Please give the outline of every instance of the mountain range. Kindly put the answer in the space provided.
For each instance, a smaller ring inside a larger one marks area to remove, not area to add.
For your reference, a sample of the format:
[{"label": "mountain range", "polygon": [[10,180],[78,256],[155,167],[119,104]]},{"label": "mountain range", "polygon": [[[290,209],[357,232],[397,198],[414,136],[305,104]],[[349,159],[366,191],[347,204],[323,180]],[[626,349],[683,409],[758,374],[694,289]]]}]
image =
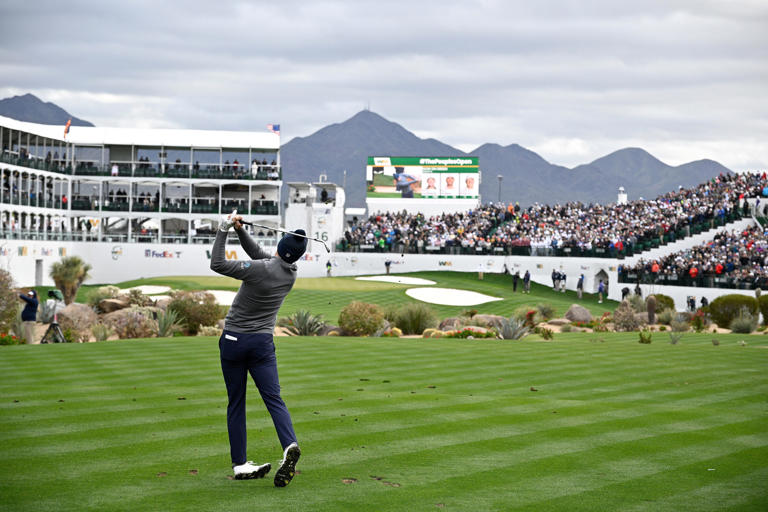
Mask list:
[{"label": "mountain range", "polygon": [[619,186],[624,187],[630,199],[655,197],[670,191],[700,183],[722,173],[731,173],[729,169],[712,160],[700,160],[677,166],[669,166],[641,148],[625,148],[572,169],[550,163],[536,153],[517,144],[505,146],[487,143],[467,153],[434,139],[422,139],[398,124],[387,120],[376,113],[363,110],[344,122],[327,126],[306,137],[297,137],[282,146],[281,157],[284,171],[291,181],[316,181],[321,173],[327,175],[329,181],[341,184],[346,170],[347,203],[351,206],[364,206],[365,190],[364,173],[368,156],[478,156],[482,177],[480,191],[483,202],[496,202],[500,197],[503,202],[518,202],[524,206],[535,202],[552,204],[578,200],[584,202],[615,202]]},{"label": "mountain range", "polygon": [[20,96],[16,96],[0,100],[0,115],[21,121],[53,125],[65,125],[67,121],[71,119],[71,126],[95,126],[91,123],[73,116],[60,107],[50,102],[44,102],[34,95],[29,93]]},{"label": "mountain range", "polygon": [[[281,153],[284,180],[288,182],[316,181],[324,173],[329,181],[345,186],[348,206],[365,206],[365,169],[368,156],[478,156],[482,177],[480,191],[483,202],[518,202],[524,206],[537,202],[550,204],[574,201],[608,203],[616,200],[618,188],[623,185],[630,199],[654,197],[673,190],[703,182],[719,174],[732,172],[716,161],[703,159],[676,166],[669,166],[641,148],[624,148],[585,164],[572,168],[552,164],[536,153],[516,144],[504,146],[488,142],[467,153],[435,139],[422,139],[398,124],[368,110],[363,110],[343,122],[329,125],[308,136],[294,138],[282,146]],[[31,94],[0,100],[0,115],[26,121],[48,124],[63,124],[71,117],[73,125],[94,126],[88,122],[75,118],[56,105],[43,102]],[[498,176],[502,176],[500,188]]]}]

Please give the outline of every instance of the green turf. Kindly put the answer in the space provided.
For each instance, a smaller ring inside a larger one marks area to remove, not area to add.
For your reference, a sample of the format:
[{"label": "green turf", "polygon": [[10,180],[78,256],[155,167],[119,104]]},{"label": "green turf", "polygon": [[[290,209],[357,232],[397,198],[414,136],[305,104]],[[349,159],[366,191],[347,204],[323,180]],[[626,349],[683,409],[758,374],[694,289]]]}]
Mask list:
[{"label": "green turf", "polygon": [[[386,510],[675,511],[766,510],[768,506],[768,338],[761,336],[715,335],[722,345],[712,346],[712,335],[687,334],[679,345],[670,345],[662,333],[655,333],[652,345],[638,345],[636,333],[608,334],[556,333],[554,342],[432,339],[278,338],[277,345],[283,395],[293,415],[303,454],[295,481],[285,489],[273,488],[271,480],[231,481],[225,423],[226,397],[214,338],[177,338],[77,344],[0,347],[0,509],[17,511],[258,510]],[[276,462],[280,456],[276,435],[254,388],[249,395],[249,456],[258,462]]]},{"label": "green turf", "polygon": [[[425,278],[436,282],[434,286],[476,291],[505,299],[476,306],[432,306],[441,318],[456,315],[467,309],[475,309],[482,313],[510,316],[518,307],[547,303],[553,306],[558,316],[563,316],[571,304],[578,302],[597,316],[616,307],[616,302],[607,300],[602,304],[598,304],[596,295],[585,294],[582,300],[577,300],[575,292],[569,291],[565,293],[555,292],[549,287],[532,283],[530,295],[521,294],[522,282],[518,287],[517,292],[513,293],[512,276],[500,274],[486,274],[481,282],[475,272],[434,272],[404,273],[398,275]],[[406,290],[415,286],[369,281],[359,281],[352,277],[336,277],[332,278],[299,278],[278,314],[283,317],[300,309],[309,309],[312,313],[323,315],[326,320],[332,323],[336,322],[342,308],[354,300],[378,304],[385,308],[418,302],[405,294]],[[126,282],[117,284],[122,288],[143,285],[161,285],[184,290],[207,289],[238,290],[239,282],[228,277],[204,276],[183,276],[150,278]]]}]

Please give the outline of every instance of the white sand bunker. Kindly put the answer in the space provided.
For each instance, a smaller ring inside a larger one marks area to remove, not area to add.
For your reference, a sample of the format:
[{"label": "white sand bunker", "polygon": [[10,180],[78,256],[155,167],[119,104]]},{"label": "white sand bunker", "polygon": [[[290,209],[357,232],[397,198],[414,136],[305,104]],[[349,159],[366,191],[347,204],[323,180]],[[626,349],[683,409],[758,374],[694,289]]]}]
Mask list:
[{"label": "white sand bunker", "polygon": [[355,277],[356,280],[367,281],[379,281],[399,284],[418,285],[431,285],[436,284],[435,282],[430,280],[419,278],[401,276],[391,275],[379,275],[375,276]]},{"label": "white sand bunker", "polygon": [[472,291],[446,288],[413,288],[406,290],[406,294],[411,297],[418,300],[434,304],[454,306],[472,306],[494,301],[504,300],[503,299],[486,295]]},{"label": "white sand bunker", "polygon": [[216,299],[217,303],[221,305],[231,306],[235,297],[238,292],[223,290],[206,290],[207,292],[212,294]]},{"label": "white sand bunker", "polygon": [[167,286],[143,285],[138,286],[121,290],[124,292],[128,292],[131,290],[138,290],[142,293],[146,295],[150,295],[163,293],[167,292],[171,290],[171,288]]}]

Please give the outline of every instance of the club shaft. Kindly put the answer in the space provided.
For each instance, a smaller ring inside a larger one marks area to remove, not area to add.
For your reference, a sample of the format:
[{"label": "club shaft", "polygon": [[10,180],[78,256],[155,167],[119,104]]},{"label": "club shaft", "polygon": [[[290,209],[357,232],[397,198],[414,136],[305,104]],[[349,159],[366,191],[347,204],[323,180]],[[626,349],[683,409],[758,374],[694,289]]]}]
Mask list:
[{"label": "club shaft", "polygon": [[326,249],[327,252],[331,252],[325,242],[319,239],[296,233],[295,232],[267,226],[251,222],[240,220],[239,223],[243,224],[261,228],[293,235],[294,236],[301,237],[322,243]]}]

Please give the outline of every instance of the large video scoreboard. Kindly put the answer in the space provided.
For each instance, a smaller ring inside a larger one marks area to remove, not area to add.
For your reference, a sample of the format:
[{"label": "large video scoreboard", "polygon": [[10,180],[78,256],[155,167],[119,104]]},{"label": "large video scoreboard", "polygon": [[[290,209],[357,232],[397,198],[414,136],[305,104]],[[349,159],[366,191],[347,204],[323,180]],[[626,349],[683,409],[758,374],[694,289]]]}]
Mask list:
[{"label": "large video scoreboard", "polygon": [[369,157],[366,169],[367,198],[448,198],[477,199],[479,195],[479,186],[480,176],[478,162],[478,157]]}]

